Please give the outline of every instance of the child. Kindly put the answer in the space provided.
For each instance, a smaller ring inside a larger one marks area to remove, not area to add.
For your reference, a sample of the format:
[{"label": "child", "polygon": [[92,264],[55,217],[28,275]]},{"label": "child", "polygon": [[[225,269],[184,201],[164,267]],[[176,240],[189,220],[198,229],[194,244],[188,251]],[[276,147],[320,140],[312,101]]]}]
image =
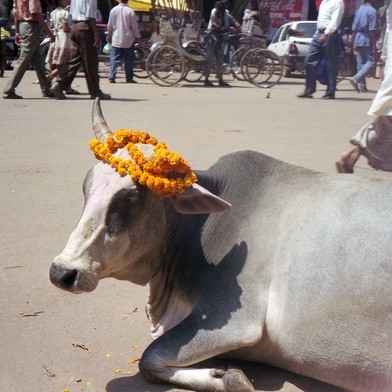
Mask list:
[{"label": "child", "polygon": [[45,62],[51,64],[51,72],[46,76],[50,81],[58,75],[63,67],[69,60],[71,44],[70,35],[70,26],[72,22],[69,12],[65,9],[69,4],[71,0],[56,0],[55,3],[57,8],[51,12],[51,19],[50,28],[52,29],[55,36],[55,41],[50,48]]}]

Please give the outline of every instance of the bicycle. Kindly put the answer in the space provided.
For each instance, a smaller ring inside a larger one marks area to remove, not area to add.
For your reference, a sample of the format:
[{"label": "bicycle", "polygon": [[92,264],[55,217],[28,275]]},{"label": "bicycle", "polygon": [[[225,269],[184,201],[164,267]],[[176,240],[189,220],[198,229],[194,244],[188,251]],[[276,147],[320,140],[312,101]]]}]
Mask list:
[{"label": "bicycle", "polygon": [[201,76],[201,71],[204,65],[204,54],[198,45],[184,47],[181,42],[182,32],[176,25],[172,25],[172,29],[167,29],[162,36],[162,41],[158,43],[148,56],[146,62],[146,70],[151,80],[156,84],[162,86],[174,86],[182,80],[186,78],[187,81],[194,82],[200,80]]}]

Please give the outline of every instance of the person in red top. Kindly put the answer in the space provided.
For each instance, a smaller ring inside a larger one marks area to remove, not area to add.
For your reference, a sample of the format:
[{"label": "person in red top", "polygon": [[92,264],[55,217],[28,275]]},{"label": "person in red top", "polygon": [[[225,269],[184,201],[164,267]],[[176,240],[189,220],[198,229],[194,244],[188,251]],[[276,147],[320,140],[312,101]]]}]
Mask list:
[{"label": "person in red top", "polygon": [[44,97],[51,97],[52,95],[49,90],[50,84],[46,77],[46,73],[44,59],[40,51],[39,40],[40,28],[42,28],[47,36],[50,37],[53,43],[54,37],[47,25],[43,17],[40,0],[14,0],[13,8],[15,19],[15,43],[21,46],[20,56],[16,63],[13,73],[3,91],[5,99],[19,99],[24,98],[14,92],[22,79],[30,63],[32,64],[37,74],[41,89]]}]

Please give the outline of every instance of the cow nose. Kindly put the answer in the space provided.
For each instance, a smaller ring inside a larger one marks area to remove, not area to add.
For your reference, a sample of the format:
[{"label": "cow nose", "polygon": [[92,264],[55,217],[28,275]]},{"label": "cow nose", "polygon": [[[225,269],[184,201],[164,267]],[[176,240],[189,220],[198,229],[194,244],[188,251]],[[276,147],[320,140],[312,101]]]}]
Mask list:
[{"label": "cow nose", "polygon": [[56,266],[53,263],[50,269],[50,279],[52,283],[56,286],[60,288],[67,289],[71,288],[75,283],[78,273],[79,272],[75,269],[72,270]]}]

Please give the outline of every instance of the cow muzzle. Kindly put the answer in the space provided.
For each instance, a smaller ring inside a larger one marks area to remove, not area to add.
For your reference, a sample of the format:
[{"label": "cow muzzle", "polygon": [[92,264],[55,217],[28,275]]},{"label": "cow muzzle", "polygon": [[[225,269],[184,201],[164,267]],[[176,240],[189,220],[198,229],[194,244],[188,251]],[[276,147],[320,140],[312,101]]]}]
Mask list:
[{"label": "cow muzzle", "polygon": [[85,274],[81,272],[76,269],[68,269],[52,263],[49,274],[50,279],[53,284],[57,287],[64,290],[74,293],[90,292],[94,290],[97,284],[93,279],[89,279]]}]

